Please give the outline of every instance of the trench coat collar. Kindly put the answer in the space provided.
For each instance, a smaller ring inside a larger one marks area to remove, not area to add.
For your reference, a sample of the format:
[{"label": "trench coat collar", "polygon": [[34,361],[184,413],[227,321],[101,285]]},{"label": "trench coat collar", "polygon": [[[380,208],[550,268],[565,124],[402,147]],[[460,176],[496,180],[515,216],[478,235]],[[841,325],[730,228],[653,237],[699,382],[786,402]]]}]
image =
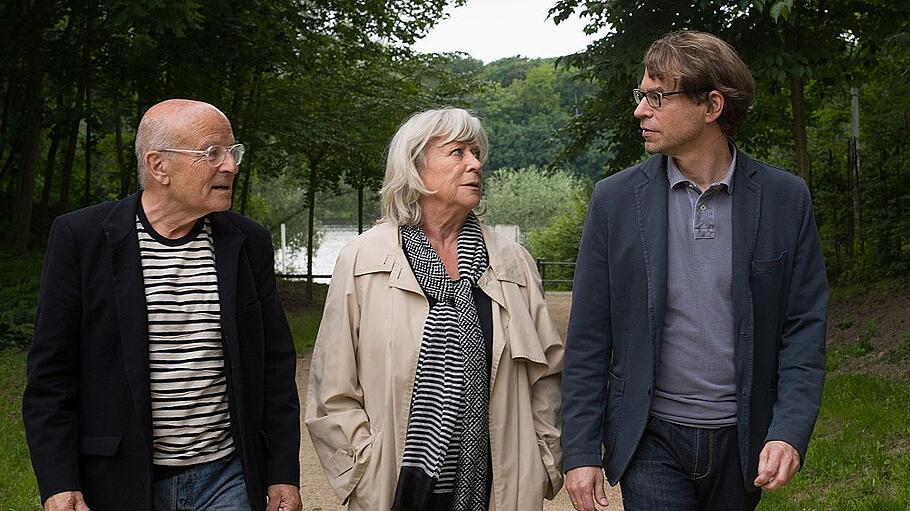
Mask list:
[{"label": "trench coat collar", "polygon": [[[390,221],[375,226],[377,243],[370,250],[361,252],[355,265],[355,276],[375,272],[390,272],[389,286],[424,295],[408,262],[402,248],[398,226]],[[500,286],[496,285],[494,281],[508,281],[523,286],[527,286],[527,278],[522,269],[523,262],[513,245],[491,230],[488,226],[480,224],[488,253],[490,266],[478,280],[478,285],[499,305],[505,307],[505,300]]]}]

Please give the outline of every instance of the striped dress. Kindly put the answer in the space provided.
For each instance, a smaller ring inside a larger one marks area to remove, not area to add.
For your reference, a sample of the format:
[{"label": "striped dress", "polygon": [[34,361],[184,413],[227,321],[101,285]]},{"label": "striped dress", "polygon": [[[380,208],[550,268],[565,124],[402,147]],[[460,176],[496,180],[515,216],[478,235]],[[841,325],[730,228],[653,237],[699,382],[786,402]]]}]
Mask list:
[{"label": "striped dress", "polygon": [[213,239],[208,218],[199,221],[189,234],[177,240],[164,238],[152,229],[140,207],[136,223],[148,314],[149,354],[153,434],[153,458],[156,465],[180,467],[208,462],[225,457],[234,451],[230,428],[226,375],[220,323],[221,318]]}]

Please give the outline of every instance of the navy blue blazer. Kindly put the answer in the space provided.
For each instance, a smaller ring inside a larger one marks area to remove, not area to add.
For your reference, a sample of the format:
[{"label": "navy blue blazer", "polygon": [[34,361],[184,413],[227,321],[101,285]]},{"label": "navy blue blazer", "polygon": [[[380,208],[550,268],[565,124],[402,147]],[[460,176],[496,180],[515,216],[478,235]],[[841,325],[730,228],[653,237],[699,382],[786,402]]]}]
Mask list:
[{"label": "navy blue blazer", "polygon": [[[666,174],[667,156],[655,155],[646,161],[598,182],[591,198],[578,255],[563,374],[562,437],[565,471],[580,466],[603,466],[611,484],[617,483],[629,464],[645,429],[660,351],[667,290],[668,180]],[[732,207],[733,311],[736,336],[735,361],[739,450],[746,489],[753,489],[760,451],[768,440],[783,440],[796,448],[805,461],[807,445],[819,411],[825,371],[825,341],[828,288],[826,272],[808,189],[802,178],[752,159],[739,152],[733,178]]]},{"label": "navy blue blazer", "polygon": [[[121,201],[104,203],[58,217],[52,227],[44,261],[35,334],[28,358],[28,381],[23,400],[23,416],[30,452],[42,500],[60,491],[81,490],[91,510],[152,509],[153,460],[147,312],[136,228],[139,193]],[[299,405],[295,379],[296,360],[292,338],[277,292],[273,269],[273,251],[269,233],[251,220],[232,212],[211,213],[232,431],[236,452],[241,458],[252,509],[264,510],[268,484],[299,484]]]}]

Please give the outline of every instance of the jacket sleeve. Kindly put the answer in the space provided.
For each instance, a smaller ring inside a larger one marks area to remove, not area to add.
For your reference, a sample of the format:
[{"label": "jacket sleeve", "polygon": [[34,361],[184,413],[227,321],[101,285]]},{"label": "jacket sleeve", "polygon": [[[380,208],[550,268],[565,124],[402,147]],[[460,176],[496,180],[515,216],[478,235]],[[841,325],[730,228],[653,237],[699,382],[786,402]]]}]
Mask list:
[{"label": "jacket sleeve", "polygon": [[80,491],[79,456],[78,398],[80,377],[79,358],[79,340],[82,310],[80,266],[79,254],[71,228],[62,218],[57,218],[51,227],[42,273],[35,331],[27,362],[27,383],[22,403],[23,418],[29,449],[39,488],[42,503],[51,495],[64,491]]},{"label": "jacket sleeve", "polygon": [[266,485],[281,484],[299,485],[300,475],[299,465],[300,423],[299,401],[295,376],[296,370],[296,357],[293,339],[279,295],[274,272],[274,258],[270,234],[256,246],[263,251],[258,270],[257,285],[263,320],[264,338],[264,404],[263,427],[268,443],[265,471]]},{"label": "jacket sleeve", "polygon": [[531,404],[538,444],[542,460],[546,469],[549,481],[548,489],[545,495],[546,499],[553,499],[563,486],[562,461],[562,449],[560,443],[560,393],[562,374],[564,344],[552,321],[548,310],[540,275],[531,256],[522,248],[528,279],[528,298],[529,312],[546,360],[546,365],[535,365],[540,371],[529,370],[529,377],[531,381]]},{"label": "jacket sleeve", "polygon": [[606,398],[604,391],[611,350],[610,280],[609,276],[607,216],[602,210],[604,180],[595,189],[588,208],[576,264],[573,288],[573,296],[566,345],[562,393],[562,441],[565,471],[582,466],[603,466],[602,443],[603,414]]},{"label": "jacket sleeve", "polygon": [[359,381],[356,354],[359,337],[360,307],[354,280],[354,267],[356,248],[349,246],[339,255],[331,280],[311,362],[304,419],[315,450],[329,482],[339,499],[345,503],[359,481],[369,461],[372,439],[369,420],[363,407],[363,392]]},{"label": "jacket sleeve", "polygon": [[773,409],[774,415],[765,441],[782,440],[796,448],[800,454],[801,462],[805,461],[807,446],[820,409],[826,362],[825,346],[827,307],[829,291],[824,260],[814,217],[808,188],[803,184],[803,213],[793,260],[793,264],[779,350],[778,397]]}]

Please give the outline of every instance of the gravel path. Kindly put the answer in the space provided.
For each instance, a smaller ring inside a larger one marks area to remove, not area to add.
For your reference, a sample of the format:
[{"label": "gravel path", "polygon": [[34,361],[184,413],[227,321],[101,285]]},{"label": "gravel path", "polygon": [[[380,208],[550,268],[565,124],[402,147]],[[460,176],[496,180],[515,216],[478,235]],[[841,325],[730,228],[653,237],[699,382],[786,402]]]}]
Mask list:
[{"label": "gravel path", "polygon": [[[300,460],[301,464],[301,489],[304,511],[341,511],[345,508],[340,505],[325,478],[308,435],[304,426],[302,436]],[[569,310],[571,302],[571,293],[550,293],[547,297],[550,313],[560,332],[564,337],[567,327]],[[307,356],[298,360],[297,375],[302,411],[304,407],[304,402],[306,395],[306,383],[311,359]],[[545,501],[544,511],[574,511],[564,490],[552,501]],[[607,510],[622,510],[621,496],[618,487],[608,488],[607,494],[611,503]]]}]

